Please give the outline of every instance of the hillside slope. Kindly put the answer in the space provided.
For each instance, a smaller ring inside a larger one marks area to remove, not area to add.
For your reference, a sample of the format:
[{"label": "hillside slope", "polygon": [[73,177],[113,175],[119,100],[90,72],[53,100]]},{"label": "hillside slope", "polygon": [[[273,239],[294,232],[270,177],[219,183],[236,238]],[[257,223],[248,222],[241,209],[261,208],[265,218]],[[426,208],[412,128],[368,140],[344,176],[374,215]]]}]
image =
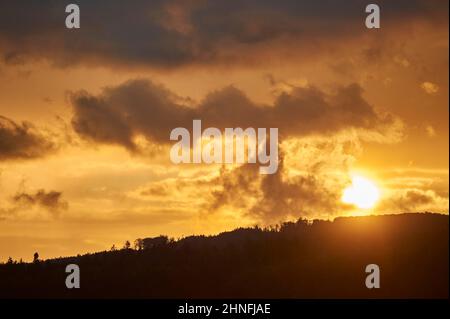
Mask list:
[{"label": "hillside slope", "polygon": [[[193,297],[270,298],[448,298],[449,249],[449,216],[428,213],[338,218],[333,221],[315,221],[311,223],[301,220],[295,223],[286,223],[275,229],[265,230],[259,228],[239,229],[210,237],[200,236],[187,237],[178,241],[167,241],[162,237],[152,240],[144,240],[144,250],[126,249],[74,257],[49,260],[32,264],[0,264],[0,298],[32,297],[47,298],[53,297],[72,298],[160,298],[164,297],[181,298]],[[65,266],[72,263],[79,265],[81,272],[81,288],[69,290],[65,286]],[[365,285],[365,267],[369,264],[378,264],[381,270],[381,289],[367,289]]]}]

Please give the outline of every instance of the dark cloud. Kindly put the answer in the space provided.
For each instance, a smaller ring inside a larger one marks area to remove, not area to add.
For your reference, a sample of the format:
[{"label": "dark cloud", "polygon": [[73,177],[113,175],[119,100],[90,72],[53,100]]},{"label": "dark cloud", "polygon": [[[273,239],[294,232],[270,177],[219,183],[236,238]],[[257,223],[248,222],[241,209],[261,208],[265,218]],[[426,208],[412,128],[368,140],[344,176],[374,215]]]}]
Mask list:
[{"label": "dark cloud", "polygon": [[283,163],[283,159],[281,159],[279,165],[279,173],[264,177],[261,184],[263,195],[262,199],[252,208],[252,212],[266,219],[270,216],[269,220],[276,221],[285,216],[294,216],[296,217],[315,214],[325,214],[333,216],[344,207],[340,203],[340,190],[327,186],[324,181],[316,172],[312,171],[306,174],[293,177],[289,179],[285,177],[287,175]]},{"label": "dark cloud", "polygon": [[224,206],[231,206],[237,208],[243,208],[247,211],[251,211],[252,205],[250,202],[249,197],[259,197],[260,181],[259,171],[257,166],[252,164],[244,164],[232,170],[226,170],[226,166],[222,166],[219,177],[218,177],[209,182],[213,186],[220,186],[220,189],[211,191],[211,196],[212,198],[205,207],[207,211],[215,211]]},{"label": "dark cloud", "polygon": [[340,201],[341,189],[331,184],[327,185],[326,181],[317,169],[313,169],[306,174],[289,177],[284,164],[284,154],[280,158],[279,167],[276,173],[271,175],[259,175],[258,167],[253,164],[246,164],[232,170],[226,170],[222,168],[220,176],[212,180],[210,184],[221,187],[211,193],[212,199],[205,209],[209,211],[215,211],[225,206],[242,209],[249,214],[268,224],[282,220],[288,217],[296,217],[315,216],[319,214],[334,215],[349,207]]},{"label": "dark cloud", "polygon": [[201,119],[203,128],[212,126],[222,129],[226,127],[279,128],[280,138],[298,137],[314,134],[330,134],[346,129],[357,129],[373,131],[383,135],[392,128],[396,129],[397,119],[391,115],[379,113],[363,99],[361,87],[355,84],[338,89],[334,94],[328,94],[315,87],[305,88],[293,88],[292,92],[280,95],[272,105],[259,105],[250,100],[242,91],[231,86],[211,93],[195,107],[184,105],[183,99],[163,87],[146,80],[137,80],[127,82],[117,87],[107,88],[99,97],[83,92],[74,93],[71,98],[74,112],[72,123],[75,130],[80,136],[99,143],[119,144],[134,152],[138,148],[134,141],[136,137],[143,136],[154,143],[165,144],[170,142],[169,137],[171,130],[177,127],[192,128],[192,119]]},{"label": "dark cloud", "polygon": [[7,207],[0,207],[0,220],[3,220],[18,217],[20,213],[25,212],[28,217],[33,214],[32,210],[36,209],[40,210],[41,209],[50,214],[51,217],[55,218],[59,216],[61,212],[68,209],[68,202],[62,199],[62,193],[57,191],[45,191],[43,188],[33,193],[22,191],[18,191],[10,200],[12,204]]},{"label": "dark cloud", "polygon": [[439,211],[438,207],[442,206],[442,203],[446,202],[446,206],[448,206],[448,199],[444,197],[439,196],[436,192],[432,190],[414,189],[409,189],[405,190],[399,191],[397,193],[380,203],[379,208],[383,210],[399,211],[404,212],[412,212],[419,211],[425,209]]},{"label": "dark cloud", "polygon": [[[205,1],[201,0],[179,1],[154,0],[150,1],[136,0],[125,3],[119,0],[98,1],[80,0],[76,2],[81,8],[81,29],[67,30],[64,26],[66,1],[44,0],[37,1],[11,0],[2,2],[0,10],[0,52],[5,63],[21,64],[28,59],[46,59],[60,66],[76,64],[144,66],[159,67],[176,67],[191,64],[226,64],[242,62],[246,64],[261,62],[267,63],[267,56],[274,56],[278,59],[284,59],[290,54],[298,55],[312,46],[316,55],[323,47],[322,43],[339,42],[360,35],[379,37],[384,34],[368,34],[364,25],[366,0],[335,1],[261,0],[231,1]],[[412,23],[419,19],[434,23],[448,24],[448,1],[415,0],[377,1],[382,9],[382,23],[384,30],[394,30],[398,23]]]},{"label": "dark cloud", "polygon": [[0,116],[0,160],[31,159],[41,157],[49,153],[54,151],[58,148],[56,144],[50,140],[47,135],[37,130],[31,123],[27,122],[17,123],[12,120],[2,116]]},{"label": "dark cloud", "polygon": [[136,146],[133,141],[134,137],[141,134],[151,140],[159,142],[168,141],[168,135],[173,128],[181,125],[185,125],[192,120],[194,112],[190,109],[176,103],[177,96],[164,88],[144,80],[128,82],[118,87],[106,89],[102,96],[93,96],[84,91],[72,95],[72,102],[75,113],[72,122],[75,131],[82,136],[97,142],[121,144],[131,150],[135,150]]},{"label": "dark cloud", "polygon": [[411,190],[412,191],[407,191],[405,195],[405,199],[406,201],[415,205],[419,205],[428,204],[432,202],[433,202],[433,196],[430,195],[422,192]]},{"label": "dark cloud", "polygon": [[42,189],[35,192],[37,193],[32,194],[24,192],[18,193],[13,197],[13,202],[25,206],[34,206],[36,205],[52,211],[64,210],[68,208],[68,203],[62,199],[62,192],[52,191],[47,192]]}]

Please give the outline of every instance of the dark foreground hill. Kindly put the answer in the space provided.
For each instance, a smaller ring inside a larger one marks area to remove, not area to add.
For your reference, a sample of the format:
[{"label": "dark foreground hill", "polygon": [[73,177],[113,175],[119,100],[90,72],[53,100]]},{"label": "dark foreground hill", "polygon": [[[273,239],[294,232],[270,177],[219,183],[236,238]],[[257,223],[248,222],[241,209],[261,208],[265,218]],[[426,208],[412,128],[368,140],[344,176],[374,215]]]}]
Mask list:
[{"label": "dark foreground hill", "polygon": [[[196,236],[168,242],[165,237],[143,240],[141,250],[127,249],[52,260],[30,264],[0,264],[0,298],[26,297],[125,298],[201,297],[264,298],[402,298],[431,297],[448,298],[449,272],[449,221],[447,215],[427,214],[404,214],[399,215],[338,218],[332,222],[324,221],[287,223],[270,230],[257,228],[239,229],[212,237]],[[65,266],[72,263],[79,265],[81,272],[81,288],[68,290],[65,285]],[[378,264],[381,271],[381,288],[368,290],[365,285],[365,267],[369,264]]]}]

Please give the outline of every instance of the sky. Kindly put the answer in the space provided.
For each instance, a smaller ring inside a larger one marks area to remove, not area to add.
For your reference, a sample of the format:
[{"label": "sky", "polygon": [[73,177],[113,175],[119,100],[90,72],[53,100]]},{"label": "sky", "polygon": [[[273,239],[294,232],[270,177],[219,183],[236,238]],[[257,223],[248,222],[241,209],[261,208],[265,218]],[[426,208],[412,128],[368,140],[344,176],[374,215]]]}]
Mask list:
[{"label": "sky", "polygon": [[[366,1],[309,1],[287,0],[209,1],[203,0],[167,1],[76,1],[80,8],[81,26],[78,30],[65,28],[67,1],[11,1],[0,3],[0,262],[9,258],[30,260],[36,250],[43,259],[109,249],[114,244],[119,247],[127,240],[164,234],[174,238],[197,234],[213,234],[239,227],[271,225],[300,218],[315,219],[332,219],[337,216],[430,211],[449,214],[448,0],[375,1],[380,6],[381,28],[366,29]],[[262,175],[255,164],[175,164],[170,161],[170,131],[179,126],[191,129],[193,118],[201,119],[205,127],[277,127],[279,131],[279,165],[276,174]],[[343,192],[351,185],[353,176],[363,176],[379,189],[379,200],[368,210],[342,201]]]}]

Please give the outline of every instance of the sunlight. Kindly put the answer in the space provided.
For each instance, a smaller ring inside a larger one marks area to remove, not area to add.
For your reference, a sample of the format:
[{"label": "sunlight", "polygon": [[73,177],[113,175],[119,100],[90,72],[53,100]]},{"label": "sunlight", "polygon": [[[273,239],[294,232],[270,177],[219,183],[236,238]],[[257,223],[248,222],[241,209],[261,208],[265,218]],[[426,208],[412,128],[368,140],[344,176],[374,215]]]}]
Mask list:
[{"label": "sunlight", "polygon": [[379,198],[379,190],[377,186],[373,182],[366,178],[359,176],[352,176],[352,184],[344,190],[342,198],[343,203],[352,204],[361,209],[370,209],[375,205]]}]

